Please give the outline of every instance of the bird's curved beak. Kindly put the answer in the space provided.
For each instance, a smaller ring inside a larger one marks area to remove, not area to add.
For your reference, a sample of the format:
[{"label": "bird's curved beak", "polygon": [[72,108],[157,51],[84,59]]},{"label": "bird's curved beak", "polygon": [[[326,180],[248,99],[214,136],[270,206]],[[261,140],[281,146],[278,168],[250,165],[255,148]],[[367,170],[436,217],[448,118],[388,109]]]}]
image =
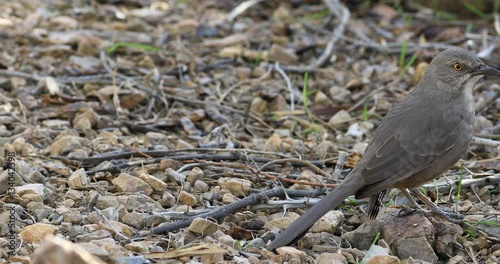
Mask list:
[{"label": "bird's curved beak", "polygon": [[494,76],[495,76],[498,78],[500,78],[500,71],[496,69],[485,64],[481,64],[478,70],[477,71],[477,75]]}]

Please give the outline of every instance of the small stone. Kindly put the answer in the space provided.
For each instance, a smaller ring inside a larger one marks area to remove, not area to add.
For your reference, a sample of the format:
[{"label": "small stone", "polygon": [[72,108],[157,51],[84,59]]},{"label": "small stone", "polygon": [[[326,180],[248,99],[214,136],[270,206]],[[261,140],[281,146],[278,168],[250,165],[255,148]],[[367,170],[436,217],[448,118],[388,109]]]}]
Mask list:
[{"label": "small stone", "polygon": [[[391,246],[397,245],[399,239],[413,239],[418,237],[422,237],[428,241],[428,244],[435,245],[436,233],[436,229],[433,225],[427,218],[420,214],[413,214],[399,218],[399,209],[391,208],[383,208],[379,214],[378,218],[380,223],[383,225],[382,230],[382,238],[386,241],[391,241]],[[408,248],[408,252],[415,252],[415,250]],[[405,243],[405,245],[410,245],[409,243]]]},{"label": "small stone", "polygon": [[228,190],[234,195],[237,197],[243,197],[247,195],[250,190],[251,186],[252,188],[252,183],[248,180],[244,179],[230,178],[224,183],[224,188]]},{"label": "small stone", "polygon": [[35,223],[37,224],[30,225],[23,228],[19,233],[25,242],[32,243],[39,243],[45,238],[50,235],[53,235],[57,234],[57,229],[54,225],[39,223]]},{"label": "small stone", "polygon": [[98,136],[99,139],[112,144],[116,144],[118,143],[119,135],[121,136],[123,135],[119,132],[105,131],[103,131],[99,133]]},{"label": "small stone", "polygon": [[300,215],[294,212],[287,212],[283,218],[281,213],[280,213],[272,215],[271,217],[275,217],[275,219],[268,221],[265,226],[270,230],[277,229],[283,230],[300,217]]},{"label": "small stone", "polygon": [[183,163],[175,160],[169,159],[162,159],[159,164],[158,169],[160,171],[166,171],[166,169],[170,168],[174,170],[174,171],[178,169],[184,165]]},{"label": "small stone", "polygon": [[209,188],[208,184],[201,180],[197,180],[199,181],[196,181],[193,187],[196,192],[201,192],[201,193],[205,192],[209,190]]},{"label": "small stone", "polygon": [[[488,239],[484,237],[478,237],[473,240],[471,244],[472,249],[478,251],[487,247],[488,247]],[[466,245],[464,242],[464,246]]]},{"label": "small stone", "polygon": [[458,225],[447,221],[438,222],[433,224],[436,228],[435,245],[435,250],[439,255],[452,256],[454,253],[455,246],[463,232],[462,228]]},{"label": "small stone", "polygon": [[24,137],[17,137],[11,144],[14,149],[16,153],[20,153],[25,143],[26,145],[26,139],[25,141]]},{"label": "small stone", "polygon": [[160,204],[164,207],[169,208],[175,205],[176,201],[175,197],[169,192],[165,192],[162,197],[160,201]]},{"label": "small stone", "polygon": [[107,261],[109,258],[109,252],[103,249],[97,245],[96,244],[87,242],[88,243],[83,243],[75,244],[78,246],[82,248],[93,255],[101,259],[102,260]]},{"label": "small stone", "polygon": [[[102,210],[101,213],[109,220],[118,221],[119,217],[119,214],[117,209],[113,207],[109,207],[107,208]],[[100,219],[102,219],[101,217]]]},{"label": "small stone", "polygon": [[187,177],[187,181],[191,183],[192,186],[196,181],[205,179],[204,178],[204,174],[202,170],[198,167],[194,167],[189,173]]},{"label": "small stone", "polygon": [[313,245],[312,250],[312,251],[317,252],[326,252],[333,253],[338,251],[338,247],[333,245],[329,245],[321,244],[319,245]]},{"label": "small stone", "polygon": [[106,250],[110,253],[110,258],[113,259],[115,264],[124,263],[128,264],[133,263],[144,263],[143,261],[139,262],[127,262],[126,259],[130,254],[130,252],[129,252],[123,248],[120,244],[118,244],[114,241],[108,241],[108,239],[103,239],[103,242],[99,243],[96,241],[92,241],[92,243],[94,243],[98,245],[102,248]]},{"label": "small stone", "polygon": [[182,191],[179,195],[179,202],[184,205],[193,206],[197,205],[197,201],[195,196],[194,195],[189,193],[185,191]]},{"label": "small stone", "polygon": [[115,208],[118,207],[119,203],[116,196],[99,196],[95,204],[95,205],[97,208],[102,210],[106,208],[111,207]]},{"label": "small stone", "polygon": [[145,173],[140,173],[138,178],[142,180],[151,186],[155,191],[161,192],[165,190],[167,186],[167,184],[161,180],[152,175]]},{"label": "small stone", "polygon": [[292,14],[290,5],[286,4],[283,2],[275,9],[273,11],[272,15],[273,21],[290,21],[290,19],[293,19],[293,14]]},{"label": "small stone", "polygon": [[306,258],[306,253],[297,249],[293,247],[287,246],[283,247],[280,247],[276,249],[277,253],[285,258],[285,260],[290,262],[295,261],[301,261],[298,263],[304,263]]},{"label": "small stone", "polygon": [[321,91],[317,91],[314,97],[314,104],[315,106],[326,105],[332,105],[332,101],[328,97],[326,94]]},{"label": "small stone", "polygon": [[246,259],[248,260],[250,264],[259,264],[262,262],[255,256],[251,255]]},{"label": "small stone", "polygon": [[70,199],[76,201],[81,201],[83,199],[83,195],[81,191],[76,190],[72,189],[69,189],[65,194],[65,198],[68,199]]},{"label": "small stone", "polygon": [[280,135],[277,133],[275,133],[265,142],[263,151],[280,151],[283,149],[288,149],[292,146],[286,146],[286,142],[285,144],[281,139]]},{"label": "small stone", "polygon": [[71,188],[80,188],[86,186],[90,183],[89,179],[86,173],[84,168],[81,168],[77,170],[69,177],[68,182],[68,186]]},{"label": "small stone", "polygon": [[339,86],[332,86],[329,90],[330,95],[334,102],[341,103],[349,102],[351,97],[351,92],[343,87]]},{"label": "small stone", "polygon": [[190,225],[188,229],[191,232],[205,236],[209,236],[213,234],[218,230],[218,226],[216,223],[204,218],[195,218]]},{"label": "small stone", "polygon": [[128,244],[127,244],[123,247],[126,249],[131,251],[135,253],[144,253],[149,251],[149,247],[147,243],[137,242],[133,242]]},{"label": "small stone", "polygon": [[75,136],[71,136],[67,135],[69,136],[62,136],[52,143],[50,150],[50,155],[55,156],[63,155],[68,153],[76,149],[80,149],[89,144],[89,140],[88,139]]},{"label": "small stone", "polygon": [[[55,212],[55,209],[49,207],[39,202],[30,202],[26,207],[31,213],[35,217],[37,221],[41,221],[44,219],[48,218],[49,216]],[[10,212],[6,211],[4,212],[8,213]]]},{"label": "small stone", "polygon": [[179,139],[176,144],[175,148],[176,150],[185,149],[191,149],[196,148],[191,144],[190,144],[187,142],[181,139]]},{"label": "small stone", "polygon": [[50,19],[50,24],[49,22],[50,27],[60,29],[75,29],[78,27],[79,23],[76,19],[71,17],[65,16],[57,16]]},{"label": "small stone", "polygon": [[313,233],[307,232],[302,238],[298,240],[297,244],[302,248],[307,248],[307,249],[311,248],[315,245],[317,245],[321,244],[321,234],[317,233]]},{"label": "small stone", "polygon": [[271,103],[270,107],[270,111],[285,111],[291,108],[288,105],[286,100],[284,96],[280,94],[278,94],[273,100]]},{"label": "small stone", "polygon": [[[69,177],[73,172],[68,166],[58,163],[46,162],[48,163],[44,163],[44,167],[50,172],[53,172],[57,174],[60,174],[66,177]],[[54,184],[56,186],[60,186],[62,183],[66,184],[67,180],[65,179],[60,179],[60,183],[56,181]]]},{"label": "small stone", "polygon": [[21,156],[25,157],[29,156],[34,153],[35,153],[36,150],[34,146],[28,143],[27,143],[23,145],[21,150],[20,152]]},{"label": "small stone", "polygon": [[184,116],[179,119],[179,122],[183,129],[188,135],[193,136],[200,136],[204,133],[202,131],[198,129],[194,123],[189,118]]},{"label": "small stone", "polygon": [[378,233],[380,229],[380,222],[374,222],[364,223],[356,229],[350,232],[343,233],[343,237],[352,245],[352,247],[357,248],[363,250],[368,250],[373,242]]},{"label": "small stone", "polygon": [[263,239],[261,238],[255,238],[248,242],[247,247],[252,248],[261,248],[265,246],[265,243]]},{"label": "small stone", "polygon": [[388,255],[377,255],[372,257],[365,262],[365,264],[400,264],[400,260],[397,257]]},{"label": "small stone", "polygon": [[352,149],[352,152],[363,154],[364,154],[365,151],[368,145],[367,143],[362,142],[359,142],[355,143]]},{"label": "small stone", "polygon": [[331,141],[326,140],[320,143],[314,148],[312,149],[319,158],[320,159],[326,159],[331,158],[337,155],[338,155],[338,149],[336,144],[335,144]]},{"label": "small stone", "polygon": [[267,102],[263,99],[259,97],[254,97],[250,105],[250,112],[256,115],[260,116],[268,112]]},{"label": "small stone", "polygon": [[297,56],[294,53],[290,52],[283,47],[279,45],[275,44],[273,44],[270,49],[268,55],[268,59],[269,61],[278,62],[287,65],[293,65],[297,64],[299,60]]},{"label": "small stone", "polygon": [[331,117],[328,123],[328,124],[337,128],[344,128],[346,123],[352,120],[352,118],[348,112],[344,110],[339,110],[335,115]]},{"label": "small stone", "polygon": [[238,201],[239,199],[233,195],[227,193],[223,195],[221,202],[224,204],[231,204]]},{"label": "small stone", "polygon": [[343,264],[347,262],[346,258],[340,253],[321,253],[316,259],[316,263],[319,264]]},{"label": "small stone", "polygon": [[19,196],[23,196],[25,194],[34,194],[43,195],[44,187],[44,185],[42,184],[24,184],[26,185],[18,186],[14,187],[15,193],[19,195]]},{"label": "small stone", "polygon": [[162,133],[152,132],[147,132],[144,136],[143,140],[144,142],[143,143],[145,147],[154,147],[159,145],[166,146],[168,145],[168,136]]},{"label": "small stone", "polygon": [[80,224],[83,220],[83,216],[81,213],[77,213],[73,211],[69,210],[61,215],[63,215],[63,220],[64,222],[68,222],[74,224]]},{"label": "small stone", "polygon": [[265,74],[266,74],[267,70],[262,66],[258,66],[254,68],[252,72],[252,77],[256,78],[260,78],[261,77]]},{"label": "small stone", "polygon": [[[215,253],[213,254],[205,254],[200,257],[201,263],[225,263],[224,254],[220,253]],[[242,262],[235,262],[238,263],[244,263]]]},{"label": "small stone", "polygon": [[129,195],[123,195],[117,196],[119,203],[123,205],[128,211],[139,211],[146,212],[157,211],[161,209],[161,207],[155,202],[150,198],[145,195],[127,194]]},{"label": "small stone", "polygon": [[297,178],[298,181],[304,181],[317,184],[322,182],[321,176],[315,173],[310,170],[304,170]]},{"label": "small stone", "polygon": [[198,122],[204,119],[206,115],[205,110],[201,109],[196,109],[190,112],[189,117],[190,118],[192,122]]},{"label": "small stone", "polygon": [[121,173],[118,177],[112,180],[112,184],[121,192],[132,192],[130,193],[139,192],[143,192],[148,195],[152,194],[153,192],[153,188],[148,184],[142,180],[136,177],[134,177],[126,173]]},{"label": "small stone", "polygon": [[174,181],[180,185],[181,185],[186,181],[186,177],[185,175],[180,173],[176,171],[171,168],[167,168],[166,171],[166,173],[169,178],[169,179]]},{"label": "small stone", "polygon": [[143,226],[144,221],[145,223],[145,215],[141,213],[137,212],[133,212],[129,213],[126,213],[122,218],[122,222],[137,229],[141,229]]},{"label": "small stone", "polygon": [[[458,264],[467,263],[465,259],[464,260],[464,256],[460,255],[456,255],[452,257],[448,260],[447,264]],[[408,264],[412,264],[414,263],[410,263]]]},{"label": "small stone", "polygon": [[53,129],[68,128],[70,125],[69,121],[65,120],[52,119],[48,120],[42,121],[42,127],[47,128]]},{"label": "small stone", "polygon": [[344,214],[340,211],[330,211],[322,217],[311,227],[310,231],[313,232],[323,232],[334,233],[337,227],[342,223],[344,219]]},{"label": "small stone", "polygon": [[90,212],[86,218],[86,222],[90,224],[96,224],[100,221],[102,220],[102,219],[98,213],[96,212]]},{"label": "small stone", "polygon": [[241,244],[239,243],[233,238],[229,235],[225,235],[225,234],[219,237],[218,238],[219,242],[224,245],[226,245],[233,248],[237,250],[240,250],[241,248]]},{"label": "small stone", "polygon": [[78,242],[89,242],[95,240],[111,237],[111,235],[110,231],[106,230],[97,230],[92,232],[76,236],[75,240]]},{"label": "small stone", "polygon": [[346,134],[353,137],[360,137],[364,135],[365,133],[365,132],[361,127],[359,123],[354,123],[350,125]]},{"label": "small stone", "polygon": [[360,78],[356,78],[349,81],[345,86],[346,89],[351,90],[357,89],[362,87],[370,81],[367,79]]},{"label": "small stone", "polygon": [[[130,238],[131,236],[132,238],[133,233],[132,229],[127,225],[119,222],[110,220],[105,223],[106,222],[100,221],[98,224],[101,229],[106,230],[112,233],[119,232],[123,235],[124,235]],[[111,228],[110,226],[111,224]]]},{"label": "small stone", "polygon": [[73,120],[73,127],[76,129],[90,129],[93,127],[95,127],[99,119],[99,116],[92,108],[88,107],[82,112],[77,114]]},{"label": "small stone", "polygon": [[435,263],[439,260],[433,249],[424,236],[419,237],[411,237],[399,239],[396,243],[398,257],[402,259],[406,259],[411,257],[415,259],[423,260],[431,263]]},{"label": "small stone", "polygon": [[234,67],[234,71],[235,71],[237,76],[239,80],[245,80],[251,77],[252,69],[249,67]]},{"label": "small stone", "polygon": [[479,189],[477,193],[478,193],[478,195],[482,201],[486,201],[490,199],[491,199],[491,195],[490,190],[487,186],[484,186]]},{"label": "small stone", "polygon": [[61,203],[65,206],[69,208],[73,207],[76,203],[74,200],[70,199],[66,199]]},{"label": "small stone", "polygon": [[197,20],[193,19],[183,19],[176,23],[177,24],[172,25],[172,33],[175,34],[187,34],[194,35],[196,31],[196,29],[200,24]]}]

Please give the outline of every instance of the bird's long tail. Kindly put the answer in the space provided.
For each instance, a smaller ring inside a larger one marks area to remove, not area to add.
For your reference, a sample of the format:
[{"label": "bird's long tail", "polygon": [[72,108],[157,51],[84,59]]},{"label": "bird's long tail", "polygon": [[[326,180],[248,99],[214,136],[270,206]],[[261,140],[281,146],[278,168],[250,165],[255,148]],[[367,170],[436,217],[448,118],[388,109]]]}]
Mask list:
[{"label": "bird's long tail", "polygon": [[349,175],[343,183],[330,192],[316,204],[308,210],[281,233],[267,248],[267,249],[271,250],[291,244],[301,238],[310,227],[325,214],[336,207],[349,196],[355,193],[364,186],[363,180],[358,177],[349,177],[355,175]]}]

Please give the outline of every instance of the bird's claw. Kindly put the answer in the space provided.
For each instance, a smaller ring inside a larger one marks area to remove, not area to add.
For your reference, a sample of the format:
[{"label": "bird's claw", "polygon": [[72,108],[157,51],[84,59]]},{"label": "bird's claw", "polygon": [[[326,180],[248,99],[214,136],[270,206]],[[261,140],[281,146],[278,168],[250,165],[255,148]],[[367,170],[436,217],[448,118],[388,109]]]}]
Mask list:
[{"label": "bird's claw", "polygon": [[398,213],[398,217],[402,217],[410,215],[416,212],[421,211],[421,209],[417,208],[404,207],[400,209]]}]

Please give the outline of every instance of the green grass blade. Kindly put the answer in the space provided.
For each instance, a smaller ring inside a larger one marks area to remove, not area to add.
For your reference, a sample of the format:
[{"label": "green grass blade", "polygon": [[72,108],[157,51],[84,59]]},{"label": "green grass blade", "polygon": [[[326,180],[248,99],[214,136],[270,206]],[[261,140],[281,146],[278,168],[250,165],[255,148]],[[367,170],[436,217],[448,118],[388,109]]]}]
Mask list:
[{"label": "green grass blade", "polygon": [[464,4],[467,9],[476,15],[481,18],[486,18],[487,16],[487,15],[475,6],[469,3],[466,3]]},{"label": "green grass blade", "polygon": [[117,49],[122,48],[133,48],[141,50],[148,51],[157,52],[161,50],[161,49],[151,45],[136,43],[119,42],[112,45],[112,46],[106,49],[106,51],[109,55],[110,54],[116,51]]}]

